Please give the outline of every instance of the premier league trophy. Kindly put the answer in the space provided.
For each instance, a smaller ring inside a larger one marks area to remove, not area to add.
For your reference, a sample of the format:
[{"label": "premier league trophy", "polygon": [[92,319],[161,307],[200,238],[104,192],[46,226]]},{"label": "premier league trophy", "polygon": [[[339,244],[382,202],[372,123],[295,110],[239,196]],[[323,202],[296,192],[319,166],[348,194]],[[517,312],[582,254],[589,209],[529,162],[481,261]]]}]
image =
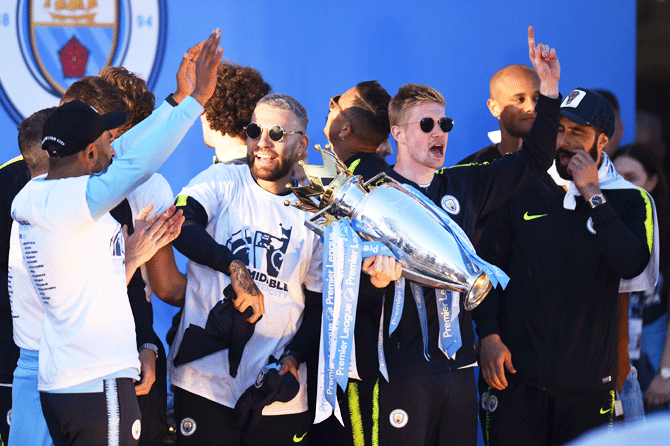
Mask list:
[{"label": "premier league trophy", "polygon": [[360,176],[353,175],[328,146],[324,149],[317,145],[315,149],[321,151],[324,165],[318,166],[301,164],[309,181],[307,186],[289,187],[299,200],[295,203],[285,203],[316,214],[304,224],[322,237],[324,228],[336,220],[347,218],[351,220],[352,228],[365,240],[382,242],[391,250],[403,267],[403,276],[408,280],[431,287],[459,292],[463,297],[464,308],[471,311],[483,300],[493,286],[486,273],[474,263],[463,248],[464,244],[472,246],[460,229],[446,214],[440,216],[433,204],[412,193],[400,184],[381,174],[364,183]]}]

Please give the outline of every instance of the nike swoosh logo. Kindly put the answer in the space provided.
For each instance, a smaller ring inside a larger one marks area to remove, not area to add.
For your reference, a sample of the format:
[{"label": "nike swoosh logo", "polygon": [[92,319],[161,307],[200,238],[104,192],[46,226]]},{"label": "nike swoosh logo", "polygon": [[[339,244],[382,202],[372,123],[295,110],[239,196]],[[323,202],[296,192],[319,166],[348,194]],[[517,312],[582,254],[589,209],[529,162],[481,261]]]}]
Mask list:
[{"label": "nike swoosh logo", "polygon": [[527,211],[523,216],[524,220],[528,221],[543,217],[549,215],[547,214],[533,215],[529,215]]},{"label": "nike swoosh logo", "polygon": [[606,410],[602,408],[600,410],[600,414],[605,414],[612,411],[612,408],[610,408]]},{"label": "nike swoosh logo", "polygon": [[295,435],[294,433],[293,442],[297,443],[302,441],[306,435],[308,433],[306,432],[300,437],[298,437],[296,433]]}]

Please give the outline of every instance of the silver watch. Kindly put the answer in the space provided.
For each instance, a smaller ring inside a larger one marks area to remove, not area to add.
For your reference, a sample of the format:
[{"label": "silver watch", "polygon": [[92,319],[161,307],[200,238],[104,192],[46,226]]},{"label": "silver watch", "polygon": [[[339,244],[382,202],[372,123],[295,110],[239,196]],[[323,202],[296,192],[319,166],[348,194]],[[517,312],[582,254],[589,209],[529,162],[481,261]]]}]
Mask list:
[{"label": "silver watch", "polygon": [[153,351],[157,359],[158,357],[158,346],[152,343],[144,343],[143,346],[142,344],[138,350],[139,351],[141,351],[143,349],[147,349]]},{"label": "silver watch", "polygon": [[588,199],[588,201],[592,209],[595,208],[600,205],[604,204],[607,201],[602,193],[600,194],[596,194],[592,196]]}]

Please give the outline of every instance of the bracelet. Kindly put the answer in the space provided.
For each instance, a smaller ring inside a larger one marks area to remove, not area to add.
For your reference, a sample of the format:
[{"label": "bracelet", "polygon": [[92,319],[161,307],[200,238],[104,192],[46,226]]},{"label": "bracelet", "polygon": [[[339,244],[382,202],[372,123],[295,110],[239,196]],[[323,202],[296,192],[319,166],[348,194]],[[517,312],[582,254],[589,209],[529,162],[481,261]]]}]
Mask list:
[{"label": "bracelet", "polygon": [[172,93],[168,95],[165,100],[167,102],[174,107],[175,107],[179,105],[176,101],[173,96],[173,93]]},{"label": "bracelet", "polygon": [[157,360],[158,357],[158,346],[152,343],[144,343],[139,349],[139,350],[146,349],[153,351]]}]

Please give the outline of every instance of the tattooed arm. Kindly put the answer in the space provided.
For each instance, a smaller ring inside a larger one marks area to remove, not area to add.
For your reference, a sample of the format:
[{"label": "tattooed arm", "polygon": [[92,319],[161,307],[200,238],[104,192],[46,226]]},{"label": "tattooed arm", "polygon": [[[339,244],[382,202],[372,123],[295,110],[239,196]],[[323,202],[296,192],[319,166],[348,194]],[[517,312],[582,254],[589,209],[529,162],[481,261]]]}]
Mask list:
[{"label": "tattooed arm", "polygon": [[251,323],[255,322],[261,317],[264,312],[264,296],[256,285],[244,263],[239,260],[234,260],[229,266],[228,274],[231,280],[231,284],[237,296],[233,304],[238,311],[243,312],[251,305],[254,314],[246,320]]}]

